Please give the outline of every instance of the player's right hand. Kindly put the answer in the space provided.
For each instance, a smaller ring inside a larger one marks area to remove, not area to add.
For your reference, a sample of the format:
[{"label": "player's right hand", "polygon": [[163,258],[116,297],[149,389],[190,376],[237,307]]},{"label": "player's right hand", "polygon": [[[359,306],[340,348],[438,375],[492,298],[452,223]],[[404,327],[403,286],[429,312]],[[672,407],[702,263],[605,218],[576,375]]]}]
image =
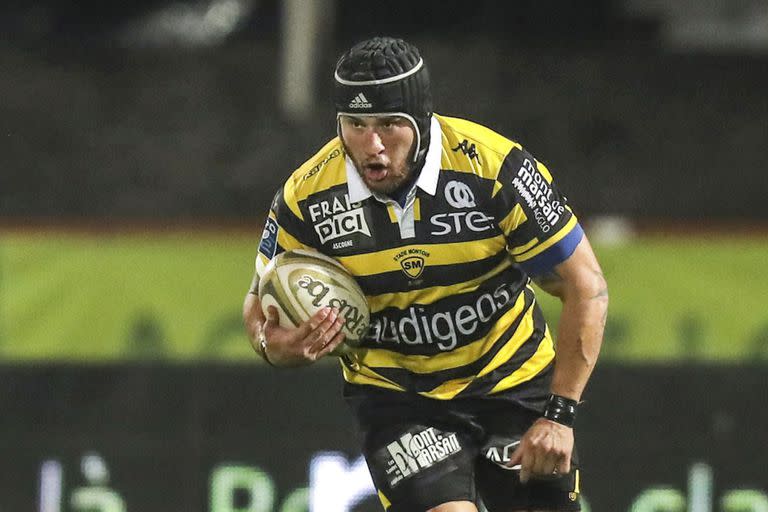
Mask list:
[{"label": "player's right hand", "polygon": [[533,478],[554,478],[567,474],[571,471],[571,458],[574,442],[573,429],[566,426],[544,418],[538,418],[524,435],[516,449],[510,457],[508,464],[510,467],[520,464],[520,481],[524,484]]},{"label": "player's right hand", "polygon": [[269,306],[265,320],[262,324],[258,336],[265,336],[266,356],[273,365],[289,367],[305,366],[313,363],[327,355],[339,346],[345,339],[342,329],[344,323],[344,319],[336,308],[325,307],[316,312],[312,317],[295,328],[279,326],[279,311],[273,306]]}]

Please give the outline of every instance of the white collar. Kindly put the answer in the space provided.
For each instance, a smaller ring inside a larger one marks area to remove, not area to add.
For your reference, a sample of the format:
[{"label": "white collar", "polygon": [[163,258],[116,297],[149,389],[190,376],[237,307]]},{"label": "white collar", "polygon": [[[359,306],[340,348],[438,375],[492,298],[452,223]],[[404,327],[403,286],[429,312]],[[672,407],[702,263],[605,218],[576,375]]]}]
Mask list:
[{"label": "white collar", "polygon": [[[430,142],[424,164],[416,183],[417,186],[430,195],[434,196],[436,191],[439,175],[442,150],[442,133],[439,122],[432,115],[430,126]],[[351,159],[347,154],[345,161],[347,179],[350,202],[353,203],[359,202],[369,197],[373,194],[359,175]]]}]

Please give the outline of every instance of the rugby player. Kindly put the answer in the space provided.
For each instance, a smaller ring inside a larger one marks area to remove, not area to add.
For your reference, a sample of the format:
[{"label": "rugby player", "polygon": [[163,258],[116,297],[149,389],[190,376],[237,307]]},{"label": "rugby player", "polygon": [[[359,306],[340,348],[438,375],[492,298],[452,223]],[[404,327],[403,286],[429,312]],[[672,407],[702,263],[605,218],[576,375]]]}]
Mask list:
[{"label": "rugby player", "polygon": [[[244,320],[254,350],[273,366],[303,366],[321,359],[343,342],[343,317],[336,309],[323,309],[297,328],[281,328],[275,308],[263,316],[256,291],[260,272],[276,253],[295,248],[314,249],[337,259],[356,277],[371,305],[371,326],[361,348],[340,358],[345,384],[344,393],[364,432],[363,450],[383,507],[388,511],[477,512],[480,501],[491,511],[579,511],[580,475],[572,431],[582,394],[598,357],[606,316],[608,299],[606,283],[586,236],[548,168],[517,143],[476,123],[433,113],[428,71],[418,49],[403,40],[384,37],[363,41],[342,54],[334,72],[337,135],[288,178],[273,200],[257,255],[256,275],[244,303]],[[563,301],[556,345],[538,306],[530,280]]]}]

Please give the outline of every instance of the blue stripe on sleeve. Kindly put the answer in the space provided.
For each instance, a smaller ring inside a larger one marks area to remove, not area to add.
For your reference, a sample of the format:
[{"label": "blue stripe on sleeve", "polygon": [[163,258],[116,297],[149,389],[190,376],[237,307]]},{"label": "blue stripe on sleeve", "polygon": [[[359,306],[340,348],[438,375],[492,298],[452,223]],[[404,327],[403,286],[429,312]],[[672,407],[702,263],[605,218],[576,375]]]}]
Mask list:
[{"label": "blue stripe on sleeve", "polygon": [[535,276],[545,274],[559,264],[569,258],[583,237],[584,233],[578,222],[571,231],[561,240],[541,253],[527,261],[519,263],[522,269],[526,271],[531,276]]}]

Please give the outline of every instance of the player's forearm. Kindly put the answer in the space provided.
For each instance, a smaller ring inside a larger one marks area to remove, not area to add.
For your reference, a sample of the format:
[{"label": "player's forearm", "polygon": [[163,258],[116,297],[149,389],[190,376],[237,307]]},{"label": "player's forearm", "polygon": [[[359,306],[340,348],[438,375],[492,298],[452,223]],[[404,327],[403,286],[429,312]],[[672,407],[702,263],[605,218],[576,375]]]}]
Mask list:
[{"label": "player's forearm", "polygon": [[243,319],[245,328],[250,342],[255,351],[262,357],[259,336],[265,320],[264,314],[263,314],[258,296],[253,293],[248,293],[244,299],[243,308]]},{"label": "player's forearm", "polygon": [[560,298],[563,306],[556,340],[555,372],[551,386],[551,393],[579,401],[596,363],[600,350],[607,313],[608,301],[608,291],[606,281],[588,240],[585,235],[568,259],[546,274],[538,277],[536,281],[545,291]]},{"label": "player's forearm", "polygon": [[558,330],[555,370],[550,392],[579,401],[597,361],[601,346],[607,312],[608,298],[604,280],[600,279],[603,286],[595,287],[593,296],[579,297],[566,297],[563,301],[563,307]]}]

